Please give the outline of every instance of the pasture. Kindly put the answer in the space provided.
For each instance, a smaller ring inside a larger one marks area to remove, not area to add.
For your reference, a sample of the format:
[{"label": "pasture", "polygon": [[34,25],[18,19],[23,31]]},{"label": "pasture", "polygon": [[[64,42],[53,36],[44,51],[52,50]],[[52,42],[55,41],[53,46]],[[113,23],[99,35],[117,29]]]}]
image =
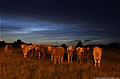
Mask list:
[{"label": "pasture", "polygon": [[[44,59],[44,58],[39,59],[38,55],[33,57],[29,56],[28,55],[26,59],[24,59],[23,54],[21,48],[13,48],[11,53],[7,54],[4,53],[4,47],[0,47],[0,79],[93,79],[95,77],[120,77],[120,49],[118,48],[106,48],[103,50],[103,54],[101,62],[101,67],[94,67],[93,61],[92,57],[89,57],[88,61],[81,64],[80,64],[75,60],[73,60],[73,62],[68,64],[66,59],[63,62],[63,64],[55,64],[48,58]],[[92,56],[91,54],[90,56]]]}]

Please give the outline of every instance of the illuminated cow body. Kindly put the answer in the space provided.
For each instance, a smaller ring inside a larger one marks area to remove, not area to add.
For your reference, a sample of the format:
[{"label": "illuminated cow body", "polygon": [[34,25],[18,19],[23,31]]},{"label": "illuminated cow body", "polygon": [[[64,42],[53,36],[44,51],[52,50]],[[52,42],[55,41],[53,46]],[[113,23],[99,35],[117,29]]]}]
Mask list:
[{"label": "illuminated cow body", "polygon": [[53,46],[48,46],[48,54],[52,55],[51,56],[51,61],[53,61]]},{"label": "illuminated cow body", "polygon": [[58,58],[59,65],[61,60],[61,63],[63,63],[63,58],[65,51],[66,50],[62,47],[58,47],[48,46],[48,50],[51,54],[51,60],[53,60],[53,55],[54,57],[54,64],[56,64]]},{"label": "illuminated cow body", "polygon": [[95,63],[95,67],[97,64],[97,62],[99,67],[100,65],[102,53],[103,48],[102,50],[102,48],[95,46],[97,47],[93,48],[93,55]]},{"label": "illuminated cow body", "polygon": [[70,60],[71,57],[71,63],[72,61],[73,56],[74,48],[71,44],[70,47],[69,45],[67,49],[68,59],[68,64]]},{"label": "illuminated cow body", "polygon": [[[26,58],[27,55],[30,50],[31,50],[33,50],[34,46],[32,45],[28,45],[24,44],[22,45],[21,46],[21,47],[23,51],[24,58]],[[32,51],[32,55],[33,55],[33,51]]]},{"label": "illuminated cow body", "polygon": [[86,49],[85,47],[84,55],[84,59],[87,60],[89,56],[90,50],[90,48],[88,46]]},{"label": "illuminated cow body", "polygon": [[77,58],[77,62],[79,59],[80,63],[80,65],[83,60],[83,58],[84,48],[82,47],[78,47],[77,49],[76,47]]},{"label": "illuminated cow body", "polygon": [[13,49],[12,45],[6,45],[5,48],[5,54],[13,52],[12,51],[12,47]]},{"label": "illuminated cow body", "polygon": [[40,50],[40,46],[38,45],[34,45],[35,53],[36,51],[39,55],[39,60],[41,55]]},{"label": "illuminated cow body", "polygon": [[47,47],[45,46],[40,46],[40,52],[43,58],[45,58],[47,50]]}]

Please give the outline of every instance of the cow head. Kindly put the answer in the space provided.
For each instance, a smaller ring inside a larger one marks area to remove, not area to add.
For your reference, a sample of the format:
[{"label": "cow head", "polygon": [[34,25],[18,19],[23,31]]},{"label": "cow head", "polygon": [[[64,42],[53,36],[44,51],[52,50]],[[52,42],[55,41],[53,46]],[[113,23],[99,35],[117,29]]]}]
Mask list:
[{"label": "cow head", "polygon": [[48,51],[52,51],[53,47],[52,46],[48,46]]},{"label": "cow head", "polygon": [[84,49],[86,48],[80,47],[79,47],[75,50],[79,52],[84,52]]},{"label": "cow head", "polygon": [[25,44],[21,45],[20,45],[22,49],[27,45]]}]

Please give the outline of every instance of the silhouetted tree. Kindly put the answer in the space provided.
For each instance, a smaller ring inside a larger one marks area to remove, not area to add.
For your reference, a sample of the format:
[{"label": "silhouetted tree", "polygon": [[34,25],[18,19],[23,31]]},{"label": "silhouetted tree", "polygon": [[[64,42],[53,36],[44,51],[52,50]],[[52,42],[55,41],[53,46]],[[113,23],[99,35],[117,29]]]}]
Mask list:
[{"label": "silhouetted tree", "polygon": [[6,45],[5,41],[0,41],[0,45],[1,47],[5,45]]},{"label": "silhouetted tree", "polygon": [[110,42],[109,47],[120,47],[120,44],[118,43],[111,43]]},{"label": "silhouetted tree", "polygon": [[32,43],[27,44],[30,45],[32,45]]},{"label": "silhouetted tree", "polygon": [[81,41],[80,40],[76,46],[77,47],[82,47],[83,45]]},{"label": "silhouetted tree", "polygon": [[23,42],[19,39],[13,43],[13,46],[16,47],[21,47],[19,46],[25,43]]},{"label": "silhouetted tree", "polygon": [[19,43],[21,43],[21,40],[19,39],[16,41]]}]

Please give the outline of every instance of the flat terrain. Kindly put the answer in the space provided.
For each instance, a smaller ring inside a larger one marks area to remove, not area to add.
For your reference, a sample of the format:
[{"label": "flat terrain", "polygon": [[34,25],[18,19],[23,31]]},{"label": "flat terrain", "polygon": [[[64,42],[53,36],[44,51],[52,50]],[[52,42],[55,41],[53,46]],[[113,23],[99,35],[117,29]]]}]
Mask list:
[{"label": "flat terrain", "polygon": [[81,64],[80,64],[75,60],[74,59],[73,63],[68,64],[66,59],[65,61],[64,59],[64,63],[59,65],[59,64],[54,65],[52,61],[50,61],[50,58],[42,59],[44,58],[39,59],[37,56],[31,57],[29,56],[25,59],[23,58],[22,51],[20,48],[13,48],[12,53],[5,55],[4,51],[4,47],[1,47],[0,50],[0,79],[93,79],[95,77],[120,77],[120,48],[107,48],[103,50],[103,54],[101,63],[101,67],[94,67],[93,61],[91,56],[88,61]]}]

